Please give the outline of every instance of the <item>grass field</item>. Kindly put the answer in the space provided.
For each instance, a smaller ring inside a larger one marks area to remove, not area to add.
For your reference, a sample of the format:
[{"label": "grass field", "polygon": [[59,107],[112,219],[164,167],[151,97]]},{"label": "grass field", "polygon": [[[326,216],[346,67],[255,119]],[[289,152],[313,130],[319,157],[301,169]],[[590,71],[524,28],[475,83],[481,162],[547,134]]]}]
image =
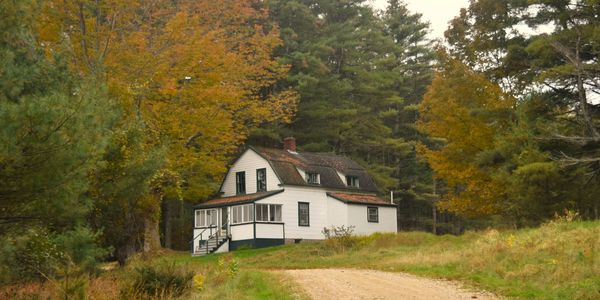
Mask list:
[{"label": "grass field", "polygon": [[[195,289],[185,296],[198,299],[301,299],[307,297],[290,280],[280,273],[271,271],[284,269],[341,267],[374,269],[395,272],[405,272],[423,276],[459,280],[475,287],[488,290],[509,298],[526,299],[600,299],[600,222],[582,222],[562,219],[548,223],[538,228],[500,231],[492,230],[467,233],[461,236],[435,236],[431,234],[418,232],[391,234],[376,234],[371,236],[329,240],[317,243],[306,243],[268,248],[244,250],[202,257],[192,257],[187,253],[168,252],[149,261],[135,260],[127,268],[107,272],[91,282],[88,289],[93,299],[117,297],[134,269],[142,265],[170,264],[179,270],[187,270],[196,274],[194,280],[202,289]],[[112,289],[113,294],[106,293],[106,287],[116,285],[121,287]]]},{"label": "grass field", "polygon": [[181,264],[211,266],[224,259],[237,261],[241,270],[273,270],[282,269],[342,267],[375,269],[396,272],[405,272],[428,277],[438,277],[463,281],[473,286],[485,289],[510,298],[537,299],[600,299],[600,222],[586,222],[559,220],[545,224],[539,228],[518,230],[469,232],[461,236],[438,236],[418,232],[391,234],[378,234],[367,237],[357,237],[341,246],[339,240],[259,249],[243,250],[226,254],[192,258],[187,255],[178,255],[174,258]]}]

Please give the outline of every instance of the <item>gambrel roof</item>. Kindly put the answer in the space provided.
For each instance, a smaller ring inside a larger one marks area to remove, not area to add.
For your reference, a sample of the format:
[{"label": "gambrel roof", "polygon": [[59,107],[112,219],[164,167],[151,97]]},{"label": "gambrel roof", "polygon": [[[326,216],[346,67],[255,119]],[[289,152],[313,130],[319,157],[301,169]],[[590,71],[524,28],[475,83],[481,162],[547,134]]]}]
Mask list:
[{"label": "gambrel roof", "polygon": [[[290,185],[315,186],[326,188],[346,190],[358,192],[377,192],[377,188],[373,180],[366,170],[361,166],[347,157],[326,153],[294,152],[286,150],[270,148],[256,147],[249,147],[270,163],[271,166],[283,185]],[[308,184],[298,171],[298,168],[308,173],[318,173],[320,177],[320,185]],[[344,175],[357,177],[359,181],[359,188],[348,187],[338,174],[338,172]]]}]

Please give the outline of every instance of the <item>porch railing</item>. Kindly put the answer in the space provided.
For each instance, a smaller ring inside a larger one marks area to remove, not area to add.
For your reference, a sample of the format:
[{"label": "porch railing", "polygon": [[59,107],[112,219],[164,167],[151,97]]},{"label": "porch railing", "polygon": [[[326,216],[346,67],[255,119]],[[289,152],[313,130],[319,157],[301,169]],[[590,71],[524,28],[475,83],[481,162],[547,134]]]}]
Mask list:
[{"label": "porch railing", "polygon": [[216,231],[217,226],[213,224],[205,228],[193,238],[190,242],[192,248],[191,249],[192,255],[195,251],[195,246],[194,242],[199,236],[200,238],[200,240],[198,246],[200,247],[202,246],[203,236],[206,231],[209,230],[209,237],[212,236],[213,229],[215,229]]}]

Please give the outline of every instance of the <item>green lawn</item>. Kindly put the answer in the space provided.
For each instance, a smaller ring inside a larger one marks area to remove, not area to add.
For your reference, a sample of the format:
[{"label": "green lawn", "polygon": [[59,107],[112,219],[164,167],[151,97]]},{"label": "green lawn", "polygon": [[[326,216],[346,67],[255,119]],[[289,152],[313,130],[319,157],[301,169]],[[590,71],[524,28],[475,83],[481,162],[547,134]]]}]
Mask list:
[{"label": "green lawn", "polygon": [[[295,297],[304,297],[290,281],[280,274],[266,271],[282,269],[343,267],[375,269],[396,272],[405,272],[428,277],[438,277],[456,280],[512,298],[535,299],[600,299],[600,222],[577,222],[555,221],[534,229],[470,232],[460,236],[436,236],[426,233],[415,232],[392,234],[377,234],[367,237],[356,237],[345,241],[337,240],[239,251],[202,257],[192,257],[187,254],[175,254],[170,257],[179,265],[186,265],[208,274],[206,290],[195,294],[199,297],[223,296],[230,298],[245,295],[249,299],[285,299],[291,295]],[[239,269],[238,274],[223,282],[210,285],[210,277],[214,270],[232,263]]]}]

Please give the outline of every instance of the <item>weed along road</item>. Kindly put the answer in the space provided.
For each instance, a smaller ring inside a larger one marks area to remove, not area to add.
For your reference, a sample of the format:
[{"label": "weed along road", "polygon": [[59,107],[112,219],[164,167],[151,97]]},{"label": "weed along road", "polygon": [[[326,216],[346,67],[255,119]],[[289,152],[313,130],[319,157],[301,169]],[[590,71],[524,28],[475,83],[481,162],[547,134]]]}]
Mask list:
[{"label": "weed along road", "polygon": [[395,299],[427,300],[470,299],[499,299],[490,293],[469,290],[457,283],[453,282],[423,278],[403,273],[395,273],[370,270],[348,269],[307,269],[303,270],[288,270],[284,272],[292,278],[314,299]]}]

